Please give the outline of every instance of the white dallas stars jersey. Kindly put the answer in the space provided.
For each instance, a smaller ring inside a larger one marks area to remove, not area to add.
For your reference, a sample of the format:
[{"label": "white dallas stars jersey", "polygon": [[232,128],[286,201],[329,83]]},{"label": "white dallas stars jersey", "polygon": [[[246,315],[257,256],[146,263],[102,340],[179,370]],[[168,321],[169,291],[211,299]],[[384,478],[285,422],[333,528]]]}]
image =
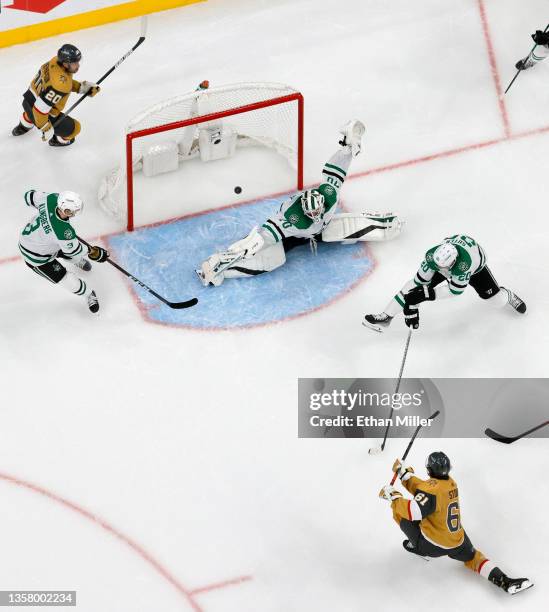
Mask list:
[{"label": "white dallas stars jersey", "polygon": [[30,190],[23,196],[27,205],[38,209],[38,213],[22,230],[19,241],[19,249],[25,261],[32,266],[39,266],[54,260],[60,250],[69,259],[83,254],[83,248],[68,220],[62,220],[56,213],[58,197],[57,193],[48,194],[44,192]]},{"label": "white dallas stars jersey", "polygon": [[315,221],[304,214],[301,201],[302,191],[284,201],[277,212],[261,226],[261,233],[268,243],[275,243],[285,238],[292,236],[303,238],[311,238],[321,233],[331,220],[336,211],[339,193],[352,158],[350,148],[345,147],[332,156],[329,161],[325,164],[322,172],[324,180],[316,189],[324,196],[324,212],[321,218]]}]

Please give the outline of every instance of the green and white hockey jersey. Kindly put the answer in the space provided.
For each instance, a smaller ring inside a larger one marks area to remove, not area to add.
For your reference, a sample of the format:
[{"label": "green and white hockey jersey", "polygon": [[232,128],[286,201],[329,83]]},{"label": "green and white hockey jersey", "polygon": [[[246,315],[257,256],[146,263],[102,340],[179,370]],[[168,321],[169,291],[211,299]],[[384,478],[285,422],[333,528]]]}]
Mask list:
[{"label": "green and white hockey jersey", "polygon": [[444,276],[448,281],[449,290],[452,295],[461,295],[468,285],[472,275],[481,270],[486,265],[486,257],[483,249],[475,240],[468,236],[462,235],[455,235],[444,239],[441,244],[449,243],[455,246],[458,252],[458,256],[453,266],[449,269],[441,269],[433,262],[433,253],[441,245],[436,245],[427,251],[419,269],[414,278],[414,284],[419,285],[428,284],[432,279],[435,273],[438,272]]},{"label": "green and white hockey jersey", "polygon": [[60,218],[57,213],[58,194],[31,190],[26,192],[24,197],[26,205],[36,208],[38,212],[24,228],[21,233],[19,241],[19,248],[25,262],[33,266],[39,266],[53,260],[60,250],[68,259],[83,255],[83,247],[77,237],[74,229],[68,221]]},{"label": "green and white hockey jersey", "polygon": [[311,238],[321,233],[331,220],[336,210],[339,196],[339,192],[344,181],[352,158],[350,147],[344,147],[331,157],[325,165],[322,172],[324,180],[316,189],[324,196],[324,201],[325,210],[321,218],[315,221],[304,214],[301,202],[302,191],[284,201],[275,215],[267,219],[260,229],[262,235],[267,243],[274,244],[288,237]]}]

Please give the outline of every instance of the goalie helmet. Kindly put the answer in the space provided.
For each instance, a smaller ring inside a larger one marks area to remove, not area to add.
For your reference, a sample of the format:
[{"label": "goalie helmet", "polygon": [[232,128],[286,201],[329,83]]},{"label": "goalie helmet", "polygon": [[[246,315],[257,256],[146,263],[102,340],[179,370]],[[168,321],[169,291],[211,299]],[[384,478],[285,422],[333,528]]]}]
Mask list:
[{"label": "goalie helmet", "polygon": [[71,44],[64,44],[59,49],[57,54],[57,58],[59,63],[75,63],[81,61],[82,54],[78,48]]},{"label": "goalie helmet", "polygon": [[80,195],[74,192],[70,191],[64,191],[59,194],[57,202],[57,208],[67,215],[72,217],[81,212],[83,208],[83,203],[82,199]]},{"label": "goalie helmet", "polygon": [[324,212],[324,196],[317,190],[306,190],[301,197],[302,208],[305,215],[314,221],[316,221],[321,218]]},{"label": "goalie helmet", "polygon": [[456,261],[458,256],[458,252],[456,247],[452,244],[448,243],[443,243],[437,247],[433,254],[433,262],[440,268],[446,269],[450,269],[454,265]]},{"label": "goalie helmet", "polygon": [[447,479],[451,468],[451,464],[447,455],[441,451],[435,451],[428,456],[426,462],[426,466],[429,477],[440,479]]}]

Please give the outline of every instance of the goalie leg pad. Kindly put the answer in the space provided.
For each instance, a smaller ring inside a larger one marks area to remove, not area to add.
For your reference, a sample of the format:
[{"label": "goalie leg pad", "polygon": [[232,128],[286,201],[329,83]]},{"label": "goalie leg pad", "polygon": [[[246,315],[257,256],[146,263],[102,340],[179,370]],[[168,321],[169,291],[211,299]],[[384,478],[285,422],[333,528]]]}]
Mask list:
[{"label": "goalie leg pad", "polygon": [[340,213],[335,215],[322,233],[322,240],[325,242],[340,242],[350,244],[360,241],[381,241],[393,239],[400,234],[403,223],[395,213],[362,212],[364,213]]},{"label": "goalie leg pad", "polygon": [[275,244],[262,249],[251,256],[243,258],[234,264],[224,272],[225,278],[232,278],[258,275],[263,273],[272,271],[285,263],[286,259],[285,251],[281,241]]}]

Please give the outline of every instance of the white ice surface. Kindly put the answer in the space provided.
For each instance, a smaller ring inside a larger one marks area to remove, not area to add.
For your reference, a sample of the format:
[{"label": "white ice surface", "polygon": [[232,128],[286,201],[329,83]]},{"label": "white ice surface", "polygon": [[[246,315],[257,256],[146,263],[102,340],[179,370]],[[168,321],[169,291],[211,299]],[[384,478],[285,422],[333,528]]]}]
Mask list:
[{"label": "white ice surface", "polygon": [[[306,183],[313,183],[336,143],[338,125],[357,115],[368,124],[364,154],[351,166],[353,174],[504,137],[504,130],[476,1],[379,1],[215,0],[151,16],[147,43],[106,81],[102,94],[78,108],[83,131],[75,147],[53,151],[33,134],[14,140],[9,134],[20,113],[20,96],[37,68],[64,40],[76,43],[85,53],[80,77],[95,79],[134,42],[139,24],[133,20],[0,51],[2,211],[0,250],[2,405],[0,487],[4,520],[0,524],[4,555],[0,588],[78,589],[80,611],[191,610],[189,601],[128,546],[68,507],[1,479],[4,474],[39,485],[91,511],[141,545],[188,590],[250,574],[246,583],[195,595],[206,612],[310,610],[315,612],[420,609],[433,600],[448,610],[544,609],[547,601],[546,502],[547,440],[528,440],[506,448],[487,440],[450,440],[437,443],[455,460],[465,526],[474,543],[512,575],[530,575],[537,587],[513,600],[449,560],[425,562],[404,554],[389,508],[375,498],[403,441],[391,442],[389,457],[369,458],[364,440],[296,440],[297,377],[396,376],[406,331],[399,321],[386,335],[373,335],[359,325],[364,312],[381,310],[391,295],[413,274],[424,250],[449,233],[469,233],[485,247],[495,277],[523,297],[529,306],[526,317],[493,310],[470,290],[458,300],[424,305],[421,329],[411,345],[405,374],[413,377],[548,376],[548,279],[546,132],[351,180],[343,188],[347,208],[397,209],[408,222],[399,240],[370,248],[378,266],[367,282],[333,305],[299,320],[245,331],[203,333],[150,325],[143,321],[121,277],[111,268],[96,266],[91,277],[101,299],[101,317],[91,318],[81,303],[27,271],[17,256],[17,233],[30,217],[21,197],[26,188],[80,190],[88,205],[75,225],[88,238],[123,229],[94,206],[98,179],[118,160],[123,122],[147,105],[190,89],[206,77],[213,83],[260,80],[285,82],[303,91],[306,101]],[[216,169],[192,163],[187,173],[154,184],[154,207],[141,200],[138,223],[238,201],[232,187],[243,185],[242,200],[290,188],[292,176],[285,164],[270,153],[248,151]],[[503,87],[514,75],[513,63],[530,49],[529,33],[547,23],[544,1],[490,0],[484,3]],[[547,64],[520,76],[505,101],[512,135],[549,126]],[[419,440],[410,460],[420,465],[433,444]]]}]

